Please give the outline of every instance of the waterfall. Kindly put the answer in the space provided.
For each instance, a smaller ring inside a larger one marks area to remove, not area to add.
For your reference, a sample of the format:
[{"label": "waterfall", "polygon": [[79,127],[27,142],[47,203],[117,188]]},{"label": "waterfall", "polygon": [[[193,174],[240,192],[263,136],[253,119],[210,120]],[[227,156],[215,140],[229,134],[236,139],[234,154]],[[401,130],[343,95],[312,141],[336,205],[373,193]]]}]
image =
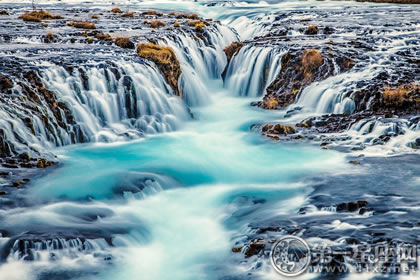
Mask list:
[{"label": "waterfall", "polygon": [[279,51],[269,47],[247,45],[240,50],[237,55],[234,56],[228,66],[225,78],[225,87],[237,96],[244,96],[255,97],[264,95],[265,90],[268,86],[276,77],[280,70],[281,57],[286,52]]},{"label": "waterfall", "polygon": [[[55,93],[57,104],[49,104],[40,97],[41,104],[34,102],[34,110],[12,101],[0,107],[0,131],[10,151],[7,155],[27,151],[29,146],[31,150],[38,151],[68,144],[91,142],[112,142],[138,138],[145,134],[149,134],[172,131],[178,128],[182,122],[191,117],[187,107],[210,103],[208,93],[209,81],[220,81],[222,72],[226,64],[226,58],[222,49],[231,42],[238,39],[236,34],[228,27],[216,25],[206,27],[206,32],[199,38],[194,34],[181,30],[175,35],[161,38],[158,44],[172,46],[181,64],[182,74],[179,80],[179,86],[184,95],[184,101],[175,95],[154,63],[137,58],[122,59],[110,62],[92,59],[79,65],[70,65],[62,66],[49,61],[35,63],[36,74],[47,89]],[[12,90],[13,94],[24,100],[26,99],[24,90],[18,82]],[[30,87],[31,82],[22,78],[20,82]],[[68,121],[68,115],[73,119]]]},{"label": "waterfall", "polygon": [[113,66],[98,63],[88,66],[81,66],[70,74],[62,67],[54,66],[44,70],[44,82],[71,108],[77,124],[82,132],[83,142],[108,142],[135,138],[140,136],[144,133],[153,133],[170,131],[175,129],[180,124],[180,120],[188,119],[188,113],[186,108],[178,97],[174,96],[171,89],[164,80],[160,72],[151,63],[143,64],[135,62],[129,62],[121,60],[112,64]]},{"label": "waterfall", "polygon": [[327,113],[333,113],[337,114],[344,113],[351,114],[355,111],[356,106],[349,93],[350,92],[357,90],[357,86],[360,81],[372,79],[379,72],[371,68],[368,68],[360,72],[351,72],[341,73],[335,76],[330,77],[325,80],[318,82],[316,82],[306,87],[298,97],[294,106],[304,107],[306,110],[320,114]]},{"label": "waterfall", "polygon": [[169,46],[173,48],[181,65],[182,73],[179,82],[179,86],[184,95],[184,100],[188,106],[195,106],[204,105],[209,103],[209,98],[206,94],[209,81],[214,81],[219,80],[226,64],[226,58],[222,49],[233,41],[237,40],[237,36],[230,28],[223,26],[209,26],[204,40],[195,38],[189,34],[183,32],[175,38],[163,38],[160,44]]},{"label": "waterfall", "polygon": [[86,258],[86,255],[92,255],[92,257],[102,257],[106,256],[106,251],[110,246],[104,238],[82,240],[79,238],[69,239],[67,240],[63,238],[54,238],[56,239],[38,240],[25,240],[19,239],[15,241],[10,251],[10,255],[8,257],[8,261],[26,260],[44,262],[78,258]]}]

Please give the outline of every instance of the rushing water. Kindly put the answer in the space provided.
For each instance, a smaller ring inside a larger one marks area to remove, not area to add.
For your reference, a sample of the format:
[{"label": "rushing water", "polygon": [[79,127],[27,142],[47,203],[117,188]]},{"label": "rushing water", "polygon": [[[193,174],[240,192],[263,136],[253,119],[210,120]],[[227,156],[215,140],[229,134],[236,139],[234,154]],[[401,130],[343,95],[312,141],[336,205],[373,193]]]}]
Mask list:
[{"label": "rushing water", "polygon": [[[311,190],[309,180],[313,176],[346,169],[344,154],[304,144],[275,143],[250,130],[250,125],[282,119],[285,111],[265,111],[248,105],[263,94],[265,89],[277,73],[282,52],[275,52],[269,48],[243,48],[227,70],[225,83],[220,77],[226,63],[222,48],[238,38],[247,39],[263,33],[265,24],[256,24],[253,19],[261,16],[261,22],[270,22],[270,8],[290,8],[307,5],[296,2],[269,5],[265,3],[235,3],[239,7],[228,9],[229,3],[211,8],[187,1],[126,2],[132,7],[158,7],[168,9],[183,9],[214,17],[235,28],[238,34],[224,26],[212,33],[213,48],[201,45],[186,35],[173,40],[162,38],[160,43],[173,47],[183,70],[180,86],[185,94],[184,103],[173,94],[153,65],[143,65],[130,61],[119,61],[118,70],[130,79],[130,88],[136,88],[127,106],[127,89],[124,85],[124,77],[116,78],[112,72],[96,65],[83,69],[89,78],[88,90],[80,90],[83,86],[78,74],[70,75],[58,66],[51,66],[43,72],[43,80],[72,106],[77,121],[84,125],[85,142],[113,142],[81,144],[52,149],[61,164],[29,185],[26,195],[33,207],[0,211],[3,229],[14,234],[35,237],[39,234],[45,240],[34,238],[29,249],[28,244],[0,237],[0,247],[8,245],[12,252],[0,267],[0,279],[36,280],[41,279],[183,279],[220,279],[226,276],[245,276],[248,270],[239,264],[231,250],[235,243],[247,234],[247,225],[256,220],[294,212],[300,207]],[[336,84],[342,87],[342,76],[315,85],[302,94],[298,102],[312,112],[352,112],[354,104],[333,92],[325,94],[326,85],[333,89]],[[106,1],[95,1],[100,8]],[[193,119],[187,109],[186,104],[191,107]],[[66,138],[60,144],[73,143]],[[347,79],[360,77],[353,73]],[[145,102],[136,104],[133,99]],[[46,0],[41,3],[55,2]]]},{"label": "rushing water", "polygon": [[[293,211],[302,202],[304,194],[309,191],[304,182],[304,177],[339,166],[343,158],[335,152],[327,152],[310,146],[278,145],[248,132],[249,124],[276,117],[276,113],[269,113],[248,107],[249,99],[233,97],[223,88],[220,80],[208,81],[208,95],[212,105],[193,111],[198,119],[188,122],[181,131],[152,136],[134,142],[126,143],[73,146],[56,151],[63,166],[36,181],[29,195],[32,199],[41,202],[64,200],[29,210],[8,213],[7,227],[16,229],[45,228],[52,227],[59,232],[66,229],[91,232],[122,231],[113,236],[113,247],[106,246],[97,250],[111,254],[116,265],[96,279],[131,279],[136,275],[143,275],[142,279],[212,279],[227,272],[219,271],[229,258],[234,235],[240,234],[241,227],[249,221],[242,217],[241,210],[246,212],[251,199],[263,200],[273,208],[269,212],[275,213]],[[75,254],[73,261],[58,251],[56,263],[52,266],[47,255],[32,264],[28,271],[57,270],[85,270],[100,263],[97,257],[86,258],[87,253]],[[14,274],[12,268],[15,263],[10,259],[10,264],[3,266],[0,272]],[[89,223],[83,219],[91,215],[101,216]],[[236,219],[229,218],[234,212]]]}]

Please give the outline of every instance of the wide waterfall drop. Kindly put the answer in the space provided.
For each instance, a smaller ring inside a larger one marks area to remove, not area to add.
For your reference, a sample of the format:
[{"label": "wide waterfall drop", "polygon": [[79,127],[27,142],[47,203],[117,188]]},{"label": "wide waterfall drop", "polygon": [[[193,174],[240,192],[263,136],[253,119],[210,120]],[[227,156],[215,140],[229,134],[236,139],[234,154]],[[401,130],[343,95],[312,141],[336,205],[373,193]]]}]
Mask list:
[{"label": "wide waterfall drop", "polygon": [[69,74],[64,68],[53,65],[44,70],[44,80],[47,85],[56,92],[63,101],[70,105],[76,121],[80,127],[81,134],[78,142],[112,142],[125,139],[136,138],[145,133],[151,133],[171,131],[177,128],[182,121],[189,118],[188,111],[179,98],[174,95],[171,88],[167,85],[159,71],[151,64],[143,64],[121,60],[116,62],[111,66],[101,63],[93,63],[88,66],[73,69],[73,73]]}]

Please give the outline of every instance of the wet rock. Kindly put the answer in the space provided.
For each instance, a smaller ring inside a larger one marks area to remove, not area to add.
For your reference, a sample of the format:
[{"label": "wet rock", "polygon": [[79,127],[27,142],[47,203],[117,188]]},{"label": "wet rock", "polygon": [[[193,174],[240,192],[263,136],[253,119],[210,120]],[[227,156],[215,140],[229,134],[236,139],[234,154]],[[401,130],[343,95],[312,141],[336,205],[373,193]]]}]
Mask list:
[{"label": "wet rock", "polygon": [[20,167],[14,164],[4,163],[1,165],[6,168],[11,168],[16,169]]},{"label": "wet rock", "polygon": [[54,163],[45,159],[46,158],[40,158],[37,163],[36,166],[38,168],[45,168],[53,165]]},{"label": "wet rock", "polygon": [[233,247],[232,250],[233,253],[240,253],[242,251],[242,247]]},{"label": "wet rock", "polygon": [[319,31],[317,26],[313,25],[310,26],[309,25],[305,31],[305,34],[308,35],[314,35],[318,34],[318,30]]},{"label": "wet rock", "polygon": [[[337,205],[336,210],[338,212],[345,212],[343,211],[355,212],[360,209],[365,208],[368,204],[368,202],[366,201],[359,201],[355,202],[341,203]],[[366,209],[362,211],[364,214]]]},{"label": "wet rock", "polygon": [[115,44],[120,47],[122,48],[133,49],[135,48],[135,46],[133,42],[127,37],[117,37],[115,40]]},{"label": "wet rock", "polygon": [[247,258],[251,257],[255,255],[257,255],[262,251],[263,251],[266,245],[263,243],[257,242],[253,242],[249,244],[247,248],[246,248],[244,253]]},{"label": "wet rock", "polygon": [[13,88],[13,84],[9,78],[5,76],[0,74],[0,92],[5,92],[9,89]]},{"label": "wet rock", "polygon": [[225,52],[228,63],[230,62],[233,56],[234,56],[240,51],[244,44],[241,42],[233,42],[228,46],[224,48],[224,52]]},{"label": "wet rock", "polygon": [[173,50],[169,47],[164,47],[160,46],[150,43],[140,43],[137,47],[137,55],[143,58],[148,59],[154,62],[165,77],[165,78],[177,95],[182,97],[182,93],[179,91],[178,84],[178,80],[181,74],[181,69],[180,64]]}]

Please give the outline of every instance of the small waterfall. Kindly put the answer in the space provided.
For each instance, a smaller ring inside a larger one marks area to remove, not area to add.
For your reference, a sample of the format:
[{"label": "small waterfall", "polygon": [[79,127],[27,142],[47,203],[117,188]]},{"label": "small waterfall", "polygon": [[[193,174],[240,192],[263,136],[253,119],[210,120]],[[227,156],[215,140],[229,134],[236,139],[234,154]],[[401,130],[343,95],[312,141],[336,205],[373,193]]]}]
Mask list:
[{"label": "small waterfall", "polygon": [[93,257],[100,257],[105,258],[108,254],[105,252],[111,247],[104,238],[94,239],[84,239],[76,238],[72,239],[54,238],[56,239],[38,240],[24,240],[20,239],[16,240],[10,250],[10,254],[7,258],[8,262],[21,260],[42,262],[55,261],[69,259],[73,259],[86,257],[86,255],[93,255]]},{"label": "small waterfall", "polygon": [[269,47],[248,45],[244,47],[233,57],[226,70],[225,87],[231,91],[236,95],[243,96],[255,97],[264,95],[265,90],[268,86],[276,77],[280,70],[281,57],[286,52],[282,52]]},{"label": "small waterfall", "polygon": [[228,27],[218,25],[207,27],[206,37],[202,39],[183,32],[176,37],[162,39],[161,45],[167,45],[174,49],[175,53],[181,64],[182,72],[179,82],[179,86],[184,95],[184,99],[187,105],[194,106],[208,104],[209,98],[206,94],[210,81],[219,80],[226,64],[226,58],[223,52],[224,47],[233,41],[237,40],[236,34]]},{"label": "small waterfall", "polygon": [[356,106],[349,93],[357,89],[358,82],[364,80],[373,79],[373,78],[377,72],[373,69],[368,68],[361,72],[351,72],[341,73],[335,76],[330,77],[325,80],[311,84],[304,89],[293,106],[304,107],[306,110],[321,114],[324,113],[346,113],[351,114],[355,111]]}]

